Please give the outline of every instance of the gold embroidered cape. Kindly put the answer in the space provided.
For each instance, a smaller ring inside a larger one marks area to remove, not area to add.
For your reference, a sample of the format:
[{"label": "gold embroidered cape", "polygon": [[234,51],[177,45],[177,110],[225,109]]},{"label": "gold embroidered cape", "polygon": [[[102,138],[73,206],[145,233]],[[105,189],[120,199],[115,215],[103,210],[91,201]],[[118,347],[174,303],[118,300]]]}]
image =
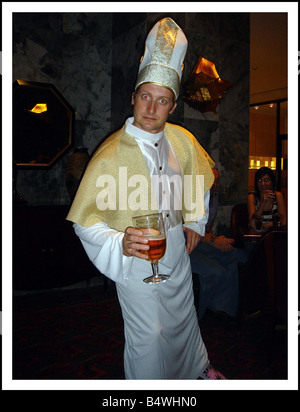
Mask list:
[{"label": "gold embroidered cape", "polygon": [[[126,227],[132,226],[132,216],[147,214],[156,212],[151,203],[151,179],[142,153],[134,138],[125,132],[125,125],[120,130],[110,136],[103,143],[96,151],[88,165],[66,219],[84,226],[88,227],[100,222],[104,222],[110,227],[119,231],[125,231]],[[192,134],[182,127],[168,123],[166,123],[164,133],[171,145],[181,167],[183,176],[188,175],[204,175],[204,193],[209,190],[213,183],[214,177],[211,169],[215,163]],[[119,196],[119,188],[129,197],[137,187],[124,187],[124,176],[119,171],[127,173],[127,181],[134,175],[143,175],[148,183],[148,210],[130,210],[124,202],[124,197]],[[113,205],[105,210],[99,210],[96,203],[104,189],[100,180],[104,178],[108,183],[108,188],[112,189]],[[183,201],[182,215],[186,224],[191,223],[186,217],[190,214],[192,208],[186,208]],[[193,197],[191,201],[195,201],[196,185],[196,179],[192,179],[193,185]]]}]

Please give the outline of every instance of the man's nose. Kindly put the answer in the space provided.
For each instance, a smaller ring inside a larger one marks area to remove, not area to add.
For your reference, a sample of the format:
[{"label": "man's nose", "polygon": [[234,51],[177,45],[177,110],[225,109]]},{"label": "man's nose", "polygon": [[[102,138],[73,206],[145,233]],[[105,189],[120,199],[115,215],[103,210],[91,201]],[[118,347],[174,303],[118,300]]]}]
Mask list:
[{"label": "man's nose", "polygon": [[156,109],[156,105],[155,101],[151,100],[148,105],[148,110],[150,113],[154,113]]}]

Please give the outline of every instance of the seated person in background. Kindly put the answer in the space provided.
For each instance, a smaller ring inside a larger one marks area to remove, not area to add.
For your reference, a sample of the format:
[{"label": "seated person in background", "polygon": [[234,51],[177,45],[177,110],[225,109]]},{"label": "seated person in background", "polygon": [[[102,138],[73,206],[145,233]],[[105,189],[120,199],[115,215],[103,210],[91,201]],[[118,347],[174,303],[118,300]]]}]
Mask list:
[{"label": "seated person in background", "polygon": [[249,221],[249,226],[255,227],[255,219],[263,218],[263,226],[266,230],[273,225],[272,215],[279,213],[280,217],[280,225],[287,225],[287,217],[285,203],[282,193],[275,190],[275,174],[269,167],[261,167],[255,174],[255,192],[248,195],[248,201],[247,201]]},{"label": "seated person in background", "polygon": [[216,218],[218,207],[218,202],[216,192],[219,181],[219,173],[217,169],[212,169],[215,176],[214,182],[210,190],[209,216],[205,231],[205,236],[201,236],[200,241],[190,255],[192,272],[199,275],[200,287],[199,297],[198,318],[200,321],[207,308],[217,311],[225,312],[229,316],[235,317],[237,313],[239,288],[238,275],[238,262],[244,262],[248,259],[246,253],[241,249],[235,248],[233,245],[234,240],[223,236],[216,236]]}]

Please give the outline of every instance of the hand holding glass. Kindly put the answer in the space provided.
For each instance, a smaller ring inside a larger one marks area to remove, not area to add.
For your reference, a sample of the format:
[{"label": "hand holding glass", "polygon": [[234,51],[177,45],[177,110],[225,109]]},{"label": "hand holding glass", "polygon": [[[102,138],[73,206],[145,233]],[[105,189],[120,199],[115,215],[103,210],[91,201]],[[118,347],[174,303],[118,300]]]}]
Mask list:
[{"label": "hand holding glass", "polygon": [[164,226],[163,217],[161,213],[157,213],[155,214],[133,217],[133,224],[134,228],[141,230],[143,232],[143,236],[147,237],[148,241],[149,249],[141,252],[148,255],[148,259],[151,263],[153,275],[144,279],[144,282],[149,283],[159,283],[164,282],[171,276],[167,275],[162,275],[158,274],[158,261],[164,256],[166,248],[166,236]]}]

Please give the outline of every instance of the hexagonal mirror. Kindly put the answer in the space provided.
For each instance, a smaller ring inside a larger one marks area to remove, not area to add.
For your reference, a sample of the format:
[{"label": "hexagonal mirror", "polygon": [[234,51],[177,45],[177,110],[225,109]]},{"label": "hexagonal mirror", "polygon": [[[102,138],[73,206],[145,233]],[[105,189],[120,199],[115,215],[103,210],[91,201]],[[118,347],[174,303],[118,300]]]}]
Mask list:
[{"label": "hexagonal mirror", "polygon": [[74,117],[74,110],[58,90],[52,84],[28,81],[16,80],[13,85],[13,159],[15,164],[20,167],[29,167],[33,168],[38,167],[52,167],[54,163],[66,153],[72,144],[72,137]]}]

